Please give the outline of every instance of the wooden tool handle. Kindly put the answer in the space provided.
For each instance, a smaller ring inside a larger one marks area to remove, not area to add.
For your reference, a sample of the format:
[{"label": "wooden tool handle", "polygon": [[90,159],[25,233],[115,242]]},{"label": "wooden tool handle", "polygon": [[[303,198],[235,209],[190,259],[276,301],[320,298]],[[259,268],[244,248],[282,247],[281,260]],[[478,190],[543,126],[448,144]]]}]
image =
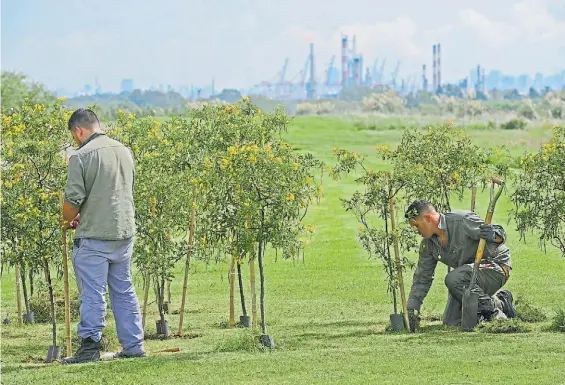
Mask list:
[{"label": "wooden tool handle", "polygon": [[[497,177],[492,177],[493,185],[491,192],[492,199],[489,204],[485,221],[486,224],[491,224],[494,211],[496,203],[500,196],[503,190],[504,181],[502,179]],[[479,268],[478,267],[483,256],[484,249],[486,245],[486,240],[481,237],[479,244],[476,255],[475,260],[475,267]],[[494,184],[498,184],[500,186],[496,194],[492,193],[494,189]]]}]

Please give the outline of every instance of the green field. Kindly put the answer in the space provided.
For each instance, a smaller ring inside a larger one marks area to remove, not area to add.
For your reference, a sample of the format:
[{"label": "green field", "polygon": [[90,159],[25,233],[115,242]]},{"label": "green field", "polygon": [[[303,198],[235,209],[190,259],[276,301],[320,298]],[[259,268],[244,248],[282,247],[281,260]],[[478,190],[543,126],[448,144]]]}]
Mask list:
[{"label": "green field", "polygon": [[[304,261],[276,260],[274,251],[269,250],[266,265],[266,307],[268,331],[275,338],[276,350],[264,352],[254,340],[259,332],[240,328],[227,330],[229,296],[228,265],[195,263],[191,270],[188,311],[185,317],[185,332],[193,338],[145,341],[149,358],[67,366],[42,364],[51,340],[50,324],[17,327],[13,269],[4,269],[2,280],[2,319],[9,313],[13,323],[2,326],[2,384],[298,384],[456,384],[565,384],[565,334],[545,331],[549,321],[529,325],[531,332],[513,334],[465,333],[442,326],[436,319],[443,311],[447,294],[442,280],[448,268],[438,264],[435,282],[423,306],[423,331],[417,334],[391,333],[386,330],[392,307],[380,261],[369,259],[357,241],[357,223],[355,217],[342,208],[339,198],[350,196],[357,188],[350,178],[336,182],[325,176],[325,198],[310,210],[305,223],[316,223],[316,233],[306,251]],[[542,309],[550,318],[559,307],[565,307],[565,262],[556,249],[539,250],[535,235],[530,236],[526,244],[521,242],[512,222],[508,223],[509,200],[506,194],[499,202],[493,220],[506,226],[513,258],[513,273],[507,285],[515,295]],[[332,147],[343,147],[364,155],[373,155],[375,145],[399,143],[401,130],[359,130],[351,121],[328,118],[296,118],[286,137],[299,151],[309,151],[324,161],[332,163]],[[522,131],[480,130],[468,132],[477,144],[490,147],[506,145],[514,155],[534,150],[552,134],[548,128],[532,128]],[[172,312],[179,309],[183,273],[180,264],[172,288]],[[112,315],[109,311],[105,334],[113,351],[118,349]],[[155,333],[156,306],[152,303],[146,329],[147,338]],[[480,194],[476,208],[482,217],[486,212],[488,195],[486,191]],[[171,314],[168,319],[171,331],[176,332],[179,315]],[[64,348],[64,322],[59,322],[59,340]],[[165,353],[158,351],[171,347],[181,347],[181,352]],[[248,270],[244,267],[245,291],[249,293]],[[454,203],[455,208],[468,208],[469,201]],[[136,276],[138,291],[141,299],[141,278]],[[410,287],[411,273],[406,276],[406,291]],[[236,316],[240,314],[239,302],[236,298]],[[72,327],[75,336],[77,320],[73,320]]]}]

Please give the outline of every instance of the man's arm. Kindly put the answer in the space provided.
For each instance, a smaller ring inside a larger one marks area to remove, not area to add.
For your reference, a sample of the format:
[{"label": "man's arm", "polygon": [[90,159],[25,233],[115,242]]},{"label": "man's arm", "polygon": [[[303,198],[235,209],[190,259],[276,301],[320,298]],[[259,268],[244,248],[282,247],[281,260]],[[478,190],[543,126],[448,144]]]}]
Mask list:
[{"label": "man's arm", "polygon": [[478,241],[482,238],[490,242],[493,242],[499,244],[504,243],[506,239],[506,233],[503,227],[499,225],[486,224],[476,213],[470,213],[465,216],[463,221],[465,233],[471,238]]},{"label": "man's arm", "polygon": [[68,175],[67,182],[64,193],[63,215],[64,227],[69,228],[72,221],[76,218],[80,211],[80,207],[86,198],[86,192],[83,174],[83,166],[78,156],[74,155],[69,158]]},{"label": "man's arm", "polygon": [[415,310],[419,311],[424,299],[426,297],[434,279],[434,272],[437,265],[437,261],[433,256],[427,245],[427,241],[423,240],[420,246],[418,264],[413,277],[413,281],[407,304],[407,308],[411,310]]},{"label": "man's arm", "polygon": [[79,213],[80,208],[77,208],[71,205],[67,202],[65,201],[63,205],[63,222],[64,220],[63,226],[66,228],[70,228],[73,221],[73,220],[77,219],[77,217]]}]

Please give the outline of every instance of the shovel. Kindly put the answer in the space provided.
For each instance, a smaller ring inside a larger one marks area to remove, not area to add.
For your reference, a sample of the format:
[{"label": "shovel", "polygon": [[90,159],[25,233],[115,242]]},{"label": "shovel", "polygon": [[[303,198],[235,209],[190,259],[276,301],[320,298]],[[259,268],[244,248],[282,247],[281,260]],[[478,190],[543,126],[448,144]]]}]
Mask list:
[{"label": "shovel", "polygon": [[[477,286],[476,281],[480,263],[482,259],[485,246],[486,246],[486,240],[481,238],[479,244],[476,254],[472,275],[469,287],[466,287],[462,298],[462,306],[461,329],[463,331],[472,331],[478,323],[478,304],[479,294],[472,290]],[[504,181],[497,177],[493,177],[490,193],[490,200],[485,221],[486,224],[491,224],[495,206],[498,199],[503,191]],[[500,186],[495,195],[495,184]]]}]

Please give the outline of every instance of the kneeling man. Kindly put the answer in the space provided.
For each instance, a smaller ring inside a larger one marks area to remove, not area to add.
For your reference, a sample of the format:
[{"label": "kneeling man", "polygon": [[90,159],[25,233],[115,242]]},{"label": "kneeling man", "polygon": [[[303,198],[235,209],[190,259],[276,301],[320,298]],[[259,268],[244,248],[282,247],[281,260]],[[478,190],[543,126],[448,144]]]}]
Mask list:
[{"label": "kneeling man", "polygon": [[511,292],[507,290],[498,292],[505,284],[510,276],[511,266],[510,250],[505,244],[506,234],[502,226],[487,224],[473,211],[457,210],[443,214],[437,212],[431,204],[424,200],[417,200],[410,205],[405,214],[411,226],[416,229],[423,239],[420,246],[418,263],[413,278],[413,282],[407,303],[408,312],[419,311],[432,283],[436,266],[439,261],[454,269],[445,276],[445,283],[451,296],[444,313],[444,324],[456,326],[461,324],[461,303],[465,287],[469,287],[474,262],[480,239],[486,239],[486,245],[477,276],[477,291],[479,295],[478,312],[479,318],[487,321],[517,317],[517,313],[512,304],[513,300]]}]

